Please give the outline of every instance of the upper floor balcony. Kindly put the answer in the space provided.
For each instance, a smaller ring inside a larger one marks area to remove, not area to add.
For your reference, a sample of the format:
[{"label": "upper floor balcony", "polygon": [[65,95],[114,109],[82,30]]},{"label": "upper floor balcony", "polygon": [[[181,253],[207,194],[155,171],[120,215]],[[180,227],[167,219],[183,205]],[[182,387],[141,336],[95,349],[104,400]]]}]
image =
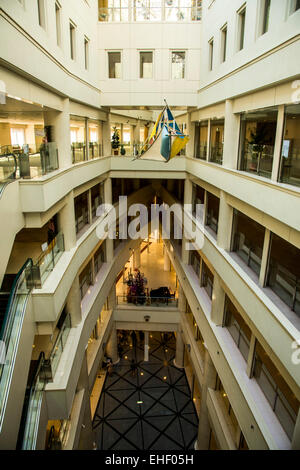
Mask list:
[{"label": "upper floor balcony", "polygon": [[202,15],[202,0],[99,0],[99,21],[102,22],[185,22],[192,22],[201,21]]}]

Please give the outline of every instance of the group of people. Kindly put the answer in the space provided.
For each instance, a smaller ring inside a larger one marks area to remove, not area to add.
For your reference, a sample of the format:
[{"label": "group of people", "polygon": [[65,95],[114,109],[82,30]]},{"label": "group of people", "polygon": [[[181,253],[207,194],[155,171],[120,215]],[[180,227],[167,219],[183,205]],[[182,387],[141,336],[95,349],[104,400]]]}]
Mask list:
[{"label": "group of people", "polygon": [[[133,331],[122,330],[118,330],[117,336],[118,342],[118,352],[120,359],[121,359],[125,351],[131,346],[132,346],[135,359],[132,359],[130,365],[130,369],[133,377],[137,372],[136,352],[137,344],[140,344],[144,342],[144,332],[142,331],[137,332]],[[102,364],[103,368],[106,368],[110,377],[114,373],[114,369],[112,359],[109,357],[105,356]]]}]

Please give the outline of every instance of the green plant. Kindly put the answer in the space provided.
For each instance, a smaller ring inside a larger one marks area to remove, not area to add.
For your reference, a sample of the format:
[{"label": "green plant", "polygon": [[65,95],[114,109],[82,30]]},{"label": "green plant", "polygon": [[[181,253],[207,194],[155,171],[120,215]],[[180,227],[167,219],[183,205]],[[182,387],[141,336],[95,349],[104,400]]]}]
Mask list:
[{"label": "green plant", "polygon": [[126,151],[124,147],[124,144],[121,144],[121,150],[120,151],[121,155],[125,155],[126,153]]},{"label": "green plant", "polygon": [[112,148],[113,149],[118,149],[120,145],[120,140],[118,128],[114,127],[113,128],[114,133],[113,133],[111,142]]}]

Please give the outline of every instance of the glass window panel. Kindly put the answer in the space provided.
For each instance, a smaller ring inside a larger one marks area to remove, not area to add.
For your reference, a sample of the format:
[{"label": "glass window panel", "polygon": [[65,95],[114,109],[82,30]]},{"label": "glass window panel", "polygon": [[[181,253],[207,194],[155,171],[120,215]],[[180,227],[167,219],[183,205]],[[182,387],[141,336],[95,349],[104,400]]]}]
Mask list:
[{"label": "glass window panel", "polygon": [[207,153],[208,133],[208,121],[204,121],[196,125],[195,130],[195,158],[199,158],[205,160],[206,160]]},{"label": "glass window panel", "polygon": [[121,78],[121,71],[122,73],[121,64],[121,52],[108,52],[109,70],[109,78]]},{"label": "glass window panel", "polygon": [[244,262],[259,276],[265,233],[265,228],[245,215],[234,209],[233,232],[233,244],[232,251],[235,251]]},{"label": "glass window panel", "polygon": [[210,144],[210,150],[209,161],[220,164],[222,164],[223,157],[224,135],[224,120],[220,120],[216,121],[211,121]]},{"label": "glass window panel", "polygon": [[153,78],[153,54],[152,50],[147,52],[140,52],[140,78]]},{"label": "glass window panel", "polygon": [[247,113],[242,115],[241,120],[240,149],[240,170],[250,172],[265,177],[270,178],[272,173],[273,157],[276,133],[277,121],[277,111],[272,110],[262,109],[263,110]]},{"label": "glass window panel", "polygon": [[218,197],[208,192],[207,193],[207,204],[206,219],[205,224],[208,226],[216,233],[218,232],[218,226],[219,210],[219,206],[220,202]]},{"label": "glass window panel", "polygon": [[184,79],[185,77],[185,52],[176,51],[172,51],[172,79]]},{"label": "glass window panel", "polygon": [[253,374],[270,404],[273,410],[287,434],[291,440],[299,409],[299,402],[287,383],[260,344],[256,342],[254,367]]},{"label": "glass window panel", "polygon": [[281,158],[280,181],[284,183],[300,186],[300,104],[295,105],[286,106],[285,119],[285,124],[284,135],[282,145]]},{"label": "glass window panel", "polygon": [[293,245],[274,234],[271,235],[271,244],[267,280],[267,285],[293,310],[298,315],[300,315],[300,250]]}]

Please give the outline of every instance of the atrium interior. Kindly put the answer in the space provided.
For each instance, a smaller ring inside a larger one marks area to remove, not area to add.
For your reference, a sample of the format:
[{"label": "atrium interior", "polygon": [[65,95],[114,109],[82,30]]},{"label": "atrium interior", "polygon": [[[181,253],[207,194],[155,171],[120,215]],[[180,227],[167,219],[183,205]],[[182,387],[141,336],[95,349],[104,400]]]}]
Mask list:
[{"label": "atrium interior", "polygon": [[112,451],[290,450],[300,449],[300,72],[300,0],[0,0],[0,199],[1,231],[0,254],[0,450],[87,450]]}]

